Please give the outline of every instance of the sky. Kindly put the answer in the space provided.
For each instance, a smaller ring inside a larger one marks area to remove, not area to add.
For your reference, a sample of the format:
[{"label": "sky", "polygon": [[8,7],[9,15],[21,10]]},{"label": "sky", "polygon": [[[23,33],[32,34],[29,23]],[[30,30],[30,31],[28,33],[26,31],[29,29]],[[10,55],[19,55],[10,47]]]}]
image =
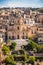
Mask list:
[{"label": "sky", "polygon": [[0,0],[0,8],[3,7],[31,7],[35,8],[39,7],[43,7],[43,0]]}]

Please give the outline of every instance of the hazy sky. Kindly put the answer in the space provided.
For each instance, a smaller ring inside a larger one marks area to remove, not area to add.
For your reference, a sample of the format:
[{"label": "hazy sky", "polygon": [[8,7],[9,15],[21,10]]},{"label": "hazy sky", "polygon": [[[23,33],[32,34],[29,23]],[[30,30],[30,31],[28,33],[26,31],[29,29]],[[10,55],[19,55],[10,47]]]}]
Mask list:
[{"label": "hazy sky", "polygon": [[0,0],[0,7],[43,7],[43,0]]}]

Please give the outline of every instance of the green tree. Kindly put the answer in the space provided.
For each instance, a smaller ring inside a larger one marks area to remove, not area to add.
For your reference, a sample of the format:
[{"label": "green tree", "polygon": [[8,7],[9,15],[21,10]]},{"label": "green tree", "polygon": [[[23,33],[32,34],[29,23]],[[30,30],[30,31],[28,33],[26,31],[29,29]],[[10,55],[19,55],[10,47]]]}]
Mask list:
[{"label": "green tree", "polygon": [[38,45],[37,50],[38,53],[43,53],[43,44],[39,44],[41,45]]},{"label": "green tree", "polygon": [[29,58],[29,62],[32,64],[34,64],[35,60],[35,57],[34,56],[30,56]]},{"label": "green tree", "polygon": [[10,49],[13,50],[14,49],[15,51],[16,43],[17,42],[13,42],[12,44],[11,42]]},{"label": "green tree", "polygon": [[5,64],[8,65],[16,65],[16,61],[15,63],[13,56],[7,56],[9,57],[5,58]]},{"label": "green tree", "polygon": [[10,51],[8,47],[4,45],[2,48],[2,50],[5,56],[6,55],[10,53]]},{"label": "green tree", "polygon": [[29,39],[28,48],[30,50],[32,50],[37,49],[37,45],[34,41],[30,40]]}]

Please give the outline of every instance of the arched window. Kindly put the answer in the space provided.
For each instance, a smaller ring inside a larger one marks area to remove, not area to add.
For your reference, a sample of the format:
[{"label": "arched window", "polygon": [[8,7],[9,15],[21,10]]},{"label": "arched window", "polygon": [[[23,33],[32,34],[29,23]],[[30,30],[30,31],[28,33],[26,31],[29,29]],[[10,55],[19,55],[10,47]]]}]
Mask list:
[{"label": "arched window", "polygon": [[11,36],[9,36],[9,39],[11,39]]},{"label": "arched window", "polygon": [[17,35],[17,39],[19,39],[19,35]]},{"label": "arched window", "polygon": [[19,27],[16,28],[19,30]]}]

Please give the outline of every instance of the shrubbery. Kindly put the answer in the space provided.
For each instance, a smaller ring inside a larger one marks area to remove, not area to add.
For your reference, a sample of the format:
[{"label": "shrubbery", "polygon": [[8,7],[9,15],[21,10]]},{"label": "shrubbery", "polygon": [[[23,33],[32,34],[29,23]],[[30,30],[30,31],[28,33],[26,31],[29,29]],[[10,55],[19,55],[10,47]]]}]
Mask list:
[{"label": "shrubbery", "polygon": [[2,50],[5,56],[6,55],[10,53],[9,47],[8,47],[4,45],[2,48]]},{"label": "shrubbery", "polygon": [[[36,58],[34,56],[29,56],[29,54],[26,53],[30,53],[28,51],[33,51],[33,53],[43,53],[43,44],[37,44],[37,43],[35,43],[33,40],[30,39],[27,45],[22,47],[22,49],[17,51],[17,54],[15,52],[16,43],[15,42],[11,43],[11,45],[8,46],[5,45],[2,47],[2,50],[5,55],[7,55],[5,59],[5,63],[6,63],[6,65],[16,65],[16,63],[18,61],[24,62],[23,64],[25,64],[25,62],[29,61],[29,63],[34,64],[35,60],[39,59],[39,60],[43,60],[43,57],[36,57]],[[13,53],[11,55],[9,53],[12,51],[13,52],[14,51],[14,53]],[[16,61],[16,62],[15,61]]]}]

